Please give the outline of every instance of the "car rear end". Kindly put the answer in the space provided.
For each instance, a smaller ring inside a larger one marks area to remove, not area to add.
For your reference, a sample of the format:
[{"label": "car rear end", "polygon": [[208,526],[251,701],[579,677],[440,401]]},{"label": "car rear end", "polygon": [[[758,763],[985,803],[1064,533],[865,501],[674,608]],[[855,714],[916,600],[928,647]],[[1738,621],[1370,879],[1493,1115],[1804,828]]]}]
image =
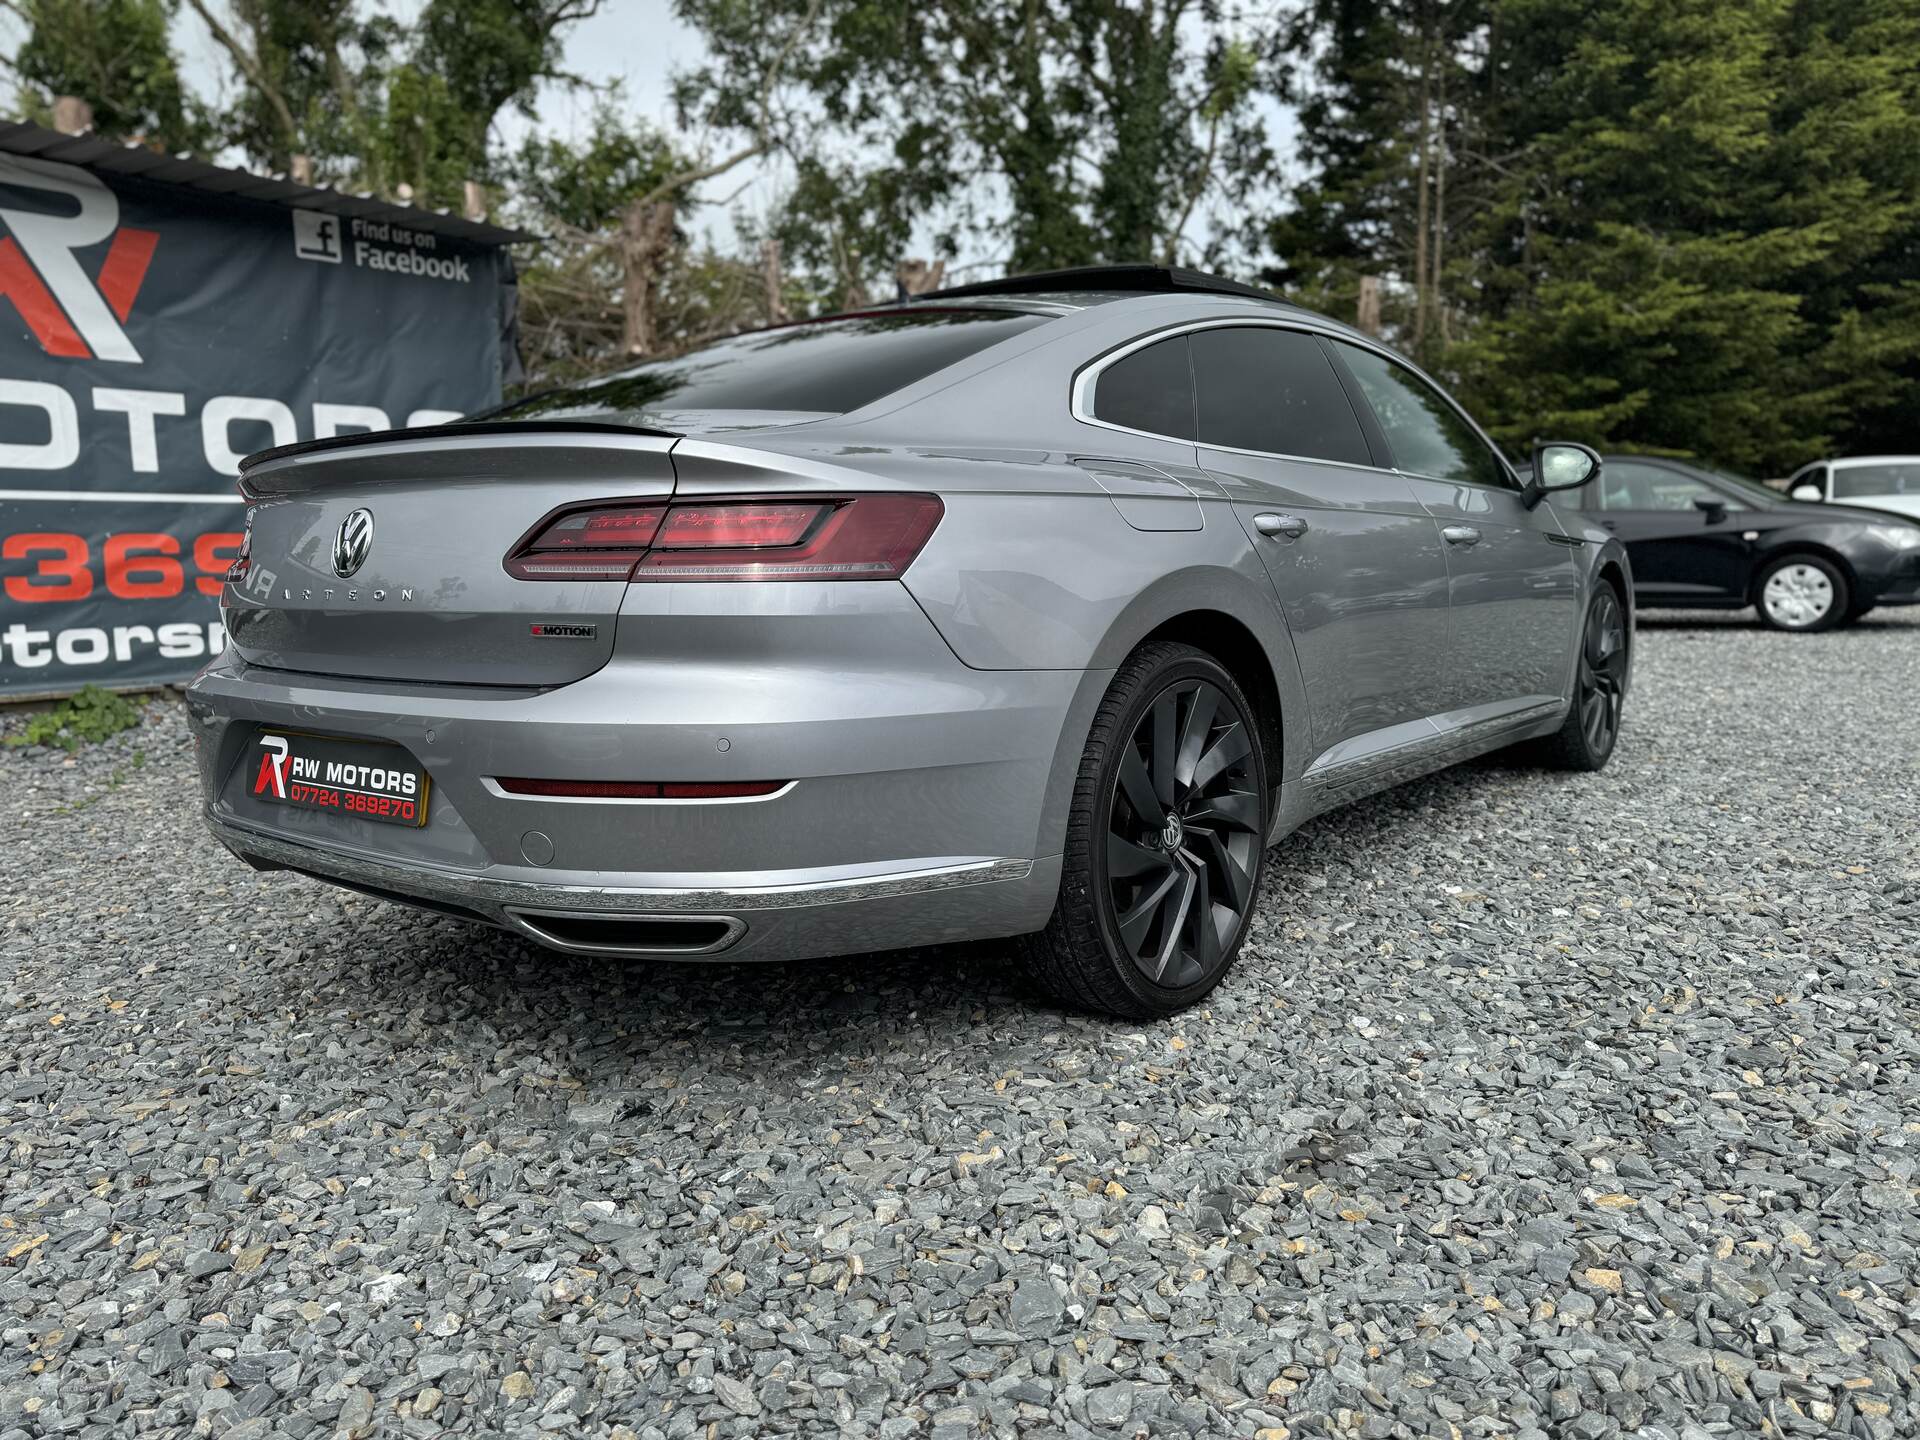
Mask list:
[{"label": "car rear end", "polygon": [[[869,376],[840,388],[757,382],[715,392],[711,373],[674,386],[642,371],[627,386],[653,409],[563,393],[484,423],[269,451],[244,469],[248,540],[222,595],[230,645],[189,688],[206,813],[220,841],[255,867],[292,869],[369,893],[518,930],[551,945],[583,953],[773,959],[1018,933],[1043,925],[1058,887],[1058,859],[1037,854],[1042,803],[1081,676],[1069,670],[976,671],[962,664],[900,581],[945,515],[940,495],[900,475],[787,464],[738,431],[812,423],[864,395],[978,356],[1019,325],[968,336],[924,320]],[[832,372],[834,334],[810,347],[769,331],[751,362]]]}]

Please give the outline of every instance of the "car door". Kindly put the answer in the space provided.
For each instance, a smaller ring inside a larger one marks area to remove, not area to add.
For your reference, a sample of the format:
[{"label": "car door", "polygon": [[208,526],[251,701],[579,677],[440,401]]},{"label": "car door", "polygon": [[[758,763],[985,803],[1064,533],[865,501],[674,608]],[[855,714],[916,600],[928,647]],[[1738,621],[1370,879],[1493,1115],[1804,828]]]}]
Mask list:
[{"label": "car door", "polygon": [[1313,754],[1305,759],[1328,770],[1434,736],[1428,717],[1444,705],[1448,605],[1446,564],[1438,531],[1402,477],[1378,463],[1367,433],[1321,340],[1309,331],[1271,323],[1232,323],[1191,330],[1186,337],[1196,399],[1196,438],[1200,470],[1229,497],[1259,553],[1289,624],[1308,698]]},{"label": "car door", "polygon": [[1441,529],[1449,575],[1451,622],[1446,713],[1440,721],[1443,728],[1462,728],[1562,702],[1567,690],[1582,593],[1574,552],[1579,547],[1548,503],[1526,506],[1518,480],[1484,436],[1444,394],[1409,367],[1372,348],[1338,340],[1332,347],[1363,395],[1401,473]]},{"label": "car door", "polygon": [[1651,460],[1614,459],[1607,460],[1587,502],[1601,525],[1626,543],[1633,569],[1636,596],[1647,603],[1745,603],[1754,551],[1745,520],[1752,508],[1738,496],[1685,469]]}]

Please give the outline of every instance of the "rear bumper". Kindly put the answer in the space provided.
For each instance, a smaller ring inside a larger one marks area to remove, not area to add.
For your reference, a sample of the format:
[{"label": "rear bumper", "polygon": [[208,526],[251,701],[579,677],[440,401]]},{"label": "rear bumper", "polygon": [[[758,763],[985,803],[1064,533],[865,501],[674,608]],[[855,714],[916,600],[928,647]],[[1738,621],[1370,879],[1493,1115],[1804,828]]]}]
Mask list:
[{"label": "rear bumper", "polygon": [[208,814],[209,827],[224,846],[257,869],[293,871],[385,899],[517,931],[544,945],[576,953],[681,959],[788,960],[1025,933],[1045,926],[1058,890],[1061,859],[958,858],[926,868],[873,867],[822,878],[755,885],[643,887],[551,883],[471,874],[360,853],[346,846],[301,843]]},{"label": "rear bumper", "polygon": [[[893,584],[636,587],[610,663],[582,681],[545,691],[349,680],[252,667],[229,653],[208,666],[188,689],[207,821],[221,844],[248,861],[516,930],[559,948],[598,953],[779,960],[1026,933],[1044,926],[1057,893],[1065,798],[1104,677],[1082,671],[969,671],[953,655],[903,588]],[[251,794],[262,731],[277,728],[401,745],[432,777],[428,822],[421,830],[271,804]],[[705,801],[559,799],[506,793],[495,781],[510,778],[792,782],[764,799]]]}]

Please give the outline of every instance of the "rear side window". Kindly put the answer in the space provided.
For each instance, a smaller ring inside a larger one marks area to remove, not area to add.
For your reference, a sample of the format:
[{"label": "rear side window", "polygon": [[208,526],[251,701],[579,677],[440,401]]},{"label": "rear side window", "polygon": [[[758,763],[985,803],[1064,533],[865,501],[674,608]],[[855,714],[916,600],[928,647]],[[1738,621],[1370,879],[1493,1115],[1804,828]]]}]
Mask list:
[{"label": "rear side window", "polygon": [[1111,364],[1098,376],[1093,405],[1094,417],[1106,423],[1190,441],[1195,437],[1194,397],[1187,336],[1181,335],[1144,347]]},{"label": "rear side window", "polygon": [[1316,338],[1303,332],[1267,327],[1204,329],[1191,336],[1199,440],[1202,444],[1366,465],[1373,463],[1364,433],[1329,358]]},{"label": "rear side window", "polygon": [[796,418],[853,411],[1045,322],[1048,317],[1011,311],[928,308],[809,322],[732,337],[676,358],[637,365],[603,377],[543,392],[476,417],[483,420],[574,419],[657,426],[681,412],[723,410],[786,412]]},{"label": "rear side window", "polygon": [[1397,468],[1420,476],[1511,488],[1512,483],[1494,451],[1440,392],[1409,369],[1374,352],[1337,341],[1344,360],[1372,408],[1391,449]]},{"label": "rear side window", "polygon": [[1586,508],[1607,511],[1687,512],[1693,510],[1698,499],[1722,503],[1728,510],[1748,510],[1750,505],[1699,479],[1669,467],[1623,460],[1604,463],[1598,482],[1598,506],[1589,502]]}]

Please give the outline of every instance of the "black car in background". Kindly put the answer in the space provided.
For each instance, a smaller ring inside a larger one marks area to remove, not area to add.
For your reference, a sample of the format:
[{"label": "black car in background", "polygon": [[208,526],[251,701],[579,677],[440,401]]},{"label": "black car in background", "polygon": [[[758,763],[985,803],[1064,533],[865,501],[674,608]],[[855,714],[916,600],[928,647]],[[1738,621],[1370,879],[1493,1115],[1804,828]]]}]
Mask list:
[{"label": "black car in background", "polygon": [[1920,604],[1920,524],[1886,512],[1795,501],[1762,485],[1719,470],[1665,458],[1607,454],[1599,477],[1569,494],[1572,503],[1625,542],[1631,559],[1636,603],[1640,606],[1716,609],[1757,608],[1764,623],[1781,630],[1820,631],[1850,623],[1878,605]]}]

